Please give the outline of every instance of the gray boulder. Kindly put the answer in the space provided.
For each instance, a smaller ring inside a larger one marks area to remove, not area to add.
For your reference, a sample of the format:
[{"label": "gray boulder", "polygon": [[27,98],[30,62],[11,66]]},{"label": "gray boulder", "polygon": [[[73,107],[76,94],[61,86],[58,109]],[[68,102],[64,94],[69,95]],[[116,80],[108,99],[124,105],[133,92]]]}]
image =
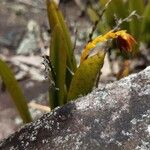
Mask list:
[{"label": "gray boulder", "polygon": [[44,115],[39,119],[31,123],[26,125],[21,129],[13,134],[9,137],[0,142],[0,150],[42,150],[150,150],[150,67],[148,67],[143,71],[139,73],[131,75],[121,80],[96,89],[88,95],[69,103],[62,107],[59,107],[50,113]]}]

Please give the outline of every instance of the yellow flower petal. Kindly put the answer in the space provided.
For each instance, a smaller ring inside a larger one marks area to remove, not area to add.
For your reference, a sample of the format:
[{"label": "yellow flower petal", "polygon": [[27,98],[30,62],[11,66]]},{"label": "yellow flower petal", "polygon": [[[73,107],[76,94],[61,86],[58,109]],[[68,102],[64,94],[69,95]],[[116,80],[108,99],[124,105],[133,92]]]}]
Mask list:
[{"label": "yellow flower petal", "polygon": [[83,50],[82,54],[81,55],[80,63],[81,63],[88,57],[89,53],[90,50],[96,47],[97,44],[101,42],[104,42],[110,39],[117,39],[117,41],[119,44],[118,43],[119,48],[120,48],[124,50],[131,51],[132,49],[132,45],[137,42],[135,40],[130,34],[126,33],[126,30],[114,31],[112,30],[110,31],[104,35],[101,35],[97,37],[87,44]]}]

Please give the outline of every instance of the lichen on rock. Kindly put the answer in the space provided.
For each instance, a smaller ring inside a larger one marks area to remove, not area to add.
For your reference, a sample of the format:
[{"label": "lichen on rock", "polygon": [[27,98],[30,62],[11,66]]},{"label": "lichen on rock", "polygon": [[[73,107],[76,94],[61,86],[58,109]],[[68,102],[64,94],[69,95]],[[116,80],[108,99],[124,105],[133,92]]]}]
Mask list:
[{"label": "lichen on rock", "polygon": [[43,115],[41,118],[34,122],[26,125],[6,139],[0,142],[0,149],[5,150],[12,149],[21,150],[23,149],[32,150],[36,149],[41,150],[63,150],[61,149],[68,150],[97,150],[125,150],[123,149],[132,150],[150,150],[150,67],[147,67],[146,69],[139,73],[131,75],[114,83],[108,84],[104,87],[99,86],[99,87],[89,94],[65,105],[65,106],[57,108],[50,113]]}]

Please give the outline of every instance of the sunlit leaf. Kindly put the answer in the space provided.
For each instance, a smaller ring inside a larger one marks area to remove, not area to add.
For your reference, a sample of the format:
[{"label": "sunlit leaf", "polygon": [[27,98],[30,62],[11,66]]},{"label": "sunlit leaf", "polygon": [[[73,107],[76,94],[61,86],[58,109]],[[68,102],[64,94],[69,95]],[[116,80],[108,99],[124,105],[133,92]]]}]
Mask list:
[{"label": "sunlit leaf", "polygon": [[93,56],[92,56],[87,59],[82,63],[81,63],[79,67],[75,73],[71,83],[70,89],[68,95],[68,100],[71,100],[76,98],[80,96],[80,95],[84,95],[88,93],[92,90],[93,87],[96,79],[96,77],[100,69],[102,68],[104,60],[105,54],[105,53],[106,52],[102,51],[97,54]]},{"label": "sunlit leaf", "polygon": [[4,63],[1,59],[0,61],[0,76],[2,79],[7,89],[10,94],[15,105],[24,123],[27,123],[32,121],[28,108],[25,96],[24,96],[22,91],[19,86],[12,72],[5,62]]}]

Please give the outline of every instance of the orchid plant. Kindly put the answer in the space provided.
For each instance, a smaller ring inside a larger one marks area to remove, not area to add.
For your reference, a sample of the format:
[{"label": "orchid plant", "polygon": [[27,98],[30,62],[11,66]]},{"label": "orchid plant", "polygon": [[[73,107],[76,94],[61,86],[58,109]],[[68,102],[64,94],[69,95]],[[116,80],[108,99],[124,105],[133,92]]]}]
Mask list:
[{"label": "orchid plant", "polygon": [[[114,29],[89,41],[85,46],[81,55],[79,68],[77,66],[73,52],[72,44],[70,38],[68,29],[65,22],[62,14],[55,3],[51,0],[47,0],[48,15],[50,26],[52,30],[50,45],[50,55],[49,57],[51,64],[49,67],[51,68],[49,74],[50,79],[50,83],[53,83],[53,86],[51,86],[49,91],[50,103],[51,108],[55,108],[56,106],[64,104],[68,101],[75,99],[82,95],[85,95],[90,92],[93,88],[97,79],[98,74],[103,66],[105,56],[107,52],[107,49],[111,47],[109,43],[115,39],[117,46],[120,50],[128,53],[132,52],[132,47],[136,42],[134,38],[124,30],[118,30]],[[90,55],[91,51],[96,47],[98,43],[104,43],[105,46],[100,48],[94,55]],[[53,69],[51,66],[54,66]]]},{"label": "orchid plant", "polygon": [[[125,30],[118,30],[114,29],[89,41],[85,46],[81,53],[80,63],[78,67],[76,62],[75,57],[73,50],[73,45],[71,41],[71,37],[69,31],[62,14],[58,7],[53,0],[47,0],[47,9],[49,24],[52,31],[51,36],[50,45],[49,50],[50,48],[48,59],[48,68],[49,90],[49,96],[50,108],[52,109],[58,106],[63,105],[69,101],[77,98],[82,95],[85,95],[91,91],[95,85],[96,81],[98,81],[98,75],[100,75],[100,71],[102,68],[104,63],[104,59],[108,48],[111,49],[111,45],[107,43],[110,43],[115,40],[118,48],[122,51],[130,54],[133,50],[133,46],[136,42],[134,38]],[[32,121],[32,119],[28,107],[26,99],[15,78],[12,72],[4,61],[0,60],[0,74],[1,78],[10,94],[22,118],[25,123]],[[102,46],[94,55],[90,55],[91,51],[96,48],[98,43],[104,43],[105,46]],[[124,69],[121,74],[121,76],[125,76],[123,72],[128,72]],[[128,65],[128,60],[125,64]]]}]

